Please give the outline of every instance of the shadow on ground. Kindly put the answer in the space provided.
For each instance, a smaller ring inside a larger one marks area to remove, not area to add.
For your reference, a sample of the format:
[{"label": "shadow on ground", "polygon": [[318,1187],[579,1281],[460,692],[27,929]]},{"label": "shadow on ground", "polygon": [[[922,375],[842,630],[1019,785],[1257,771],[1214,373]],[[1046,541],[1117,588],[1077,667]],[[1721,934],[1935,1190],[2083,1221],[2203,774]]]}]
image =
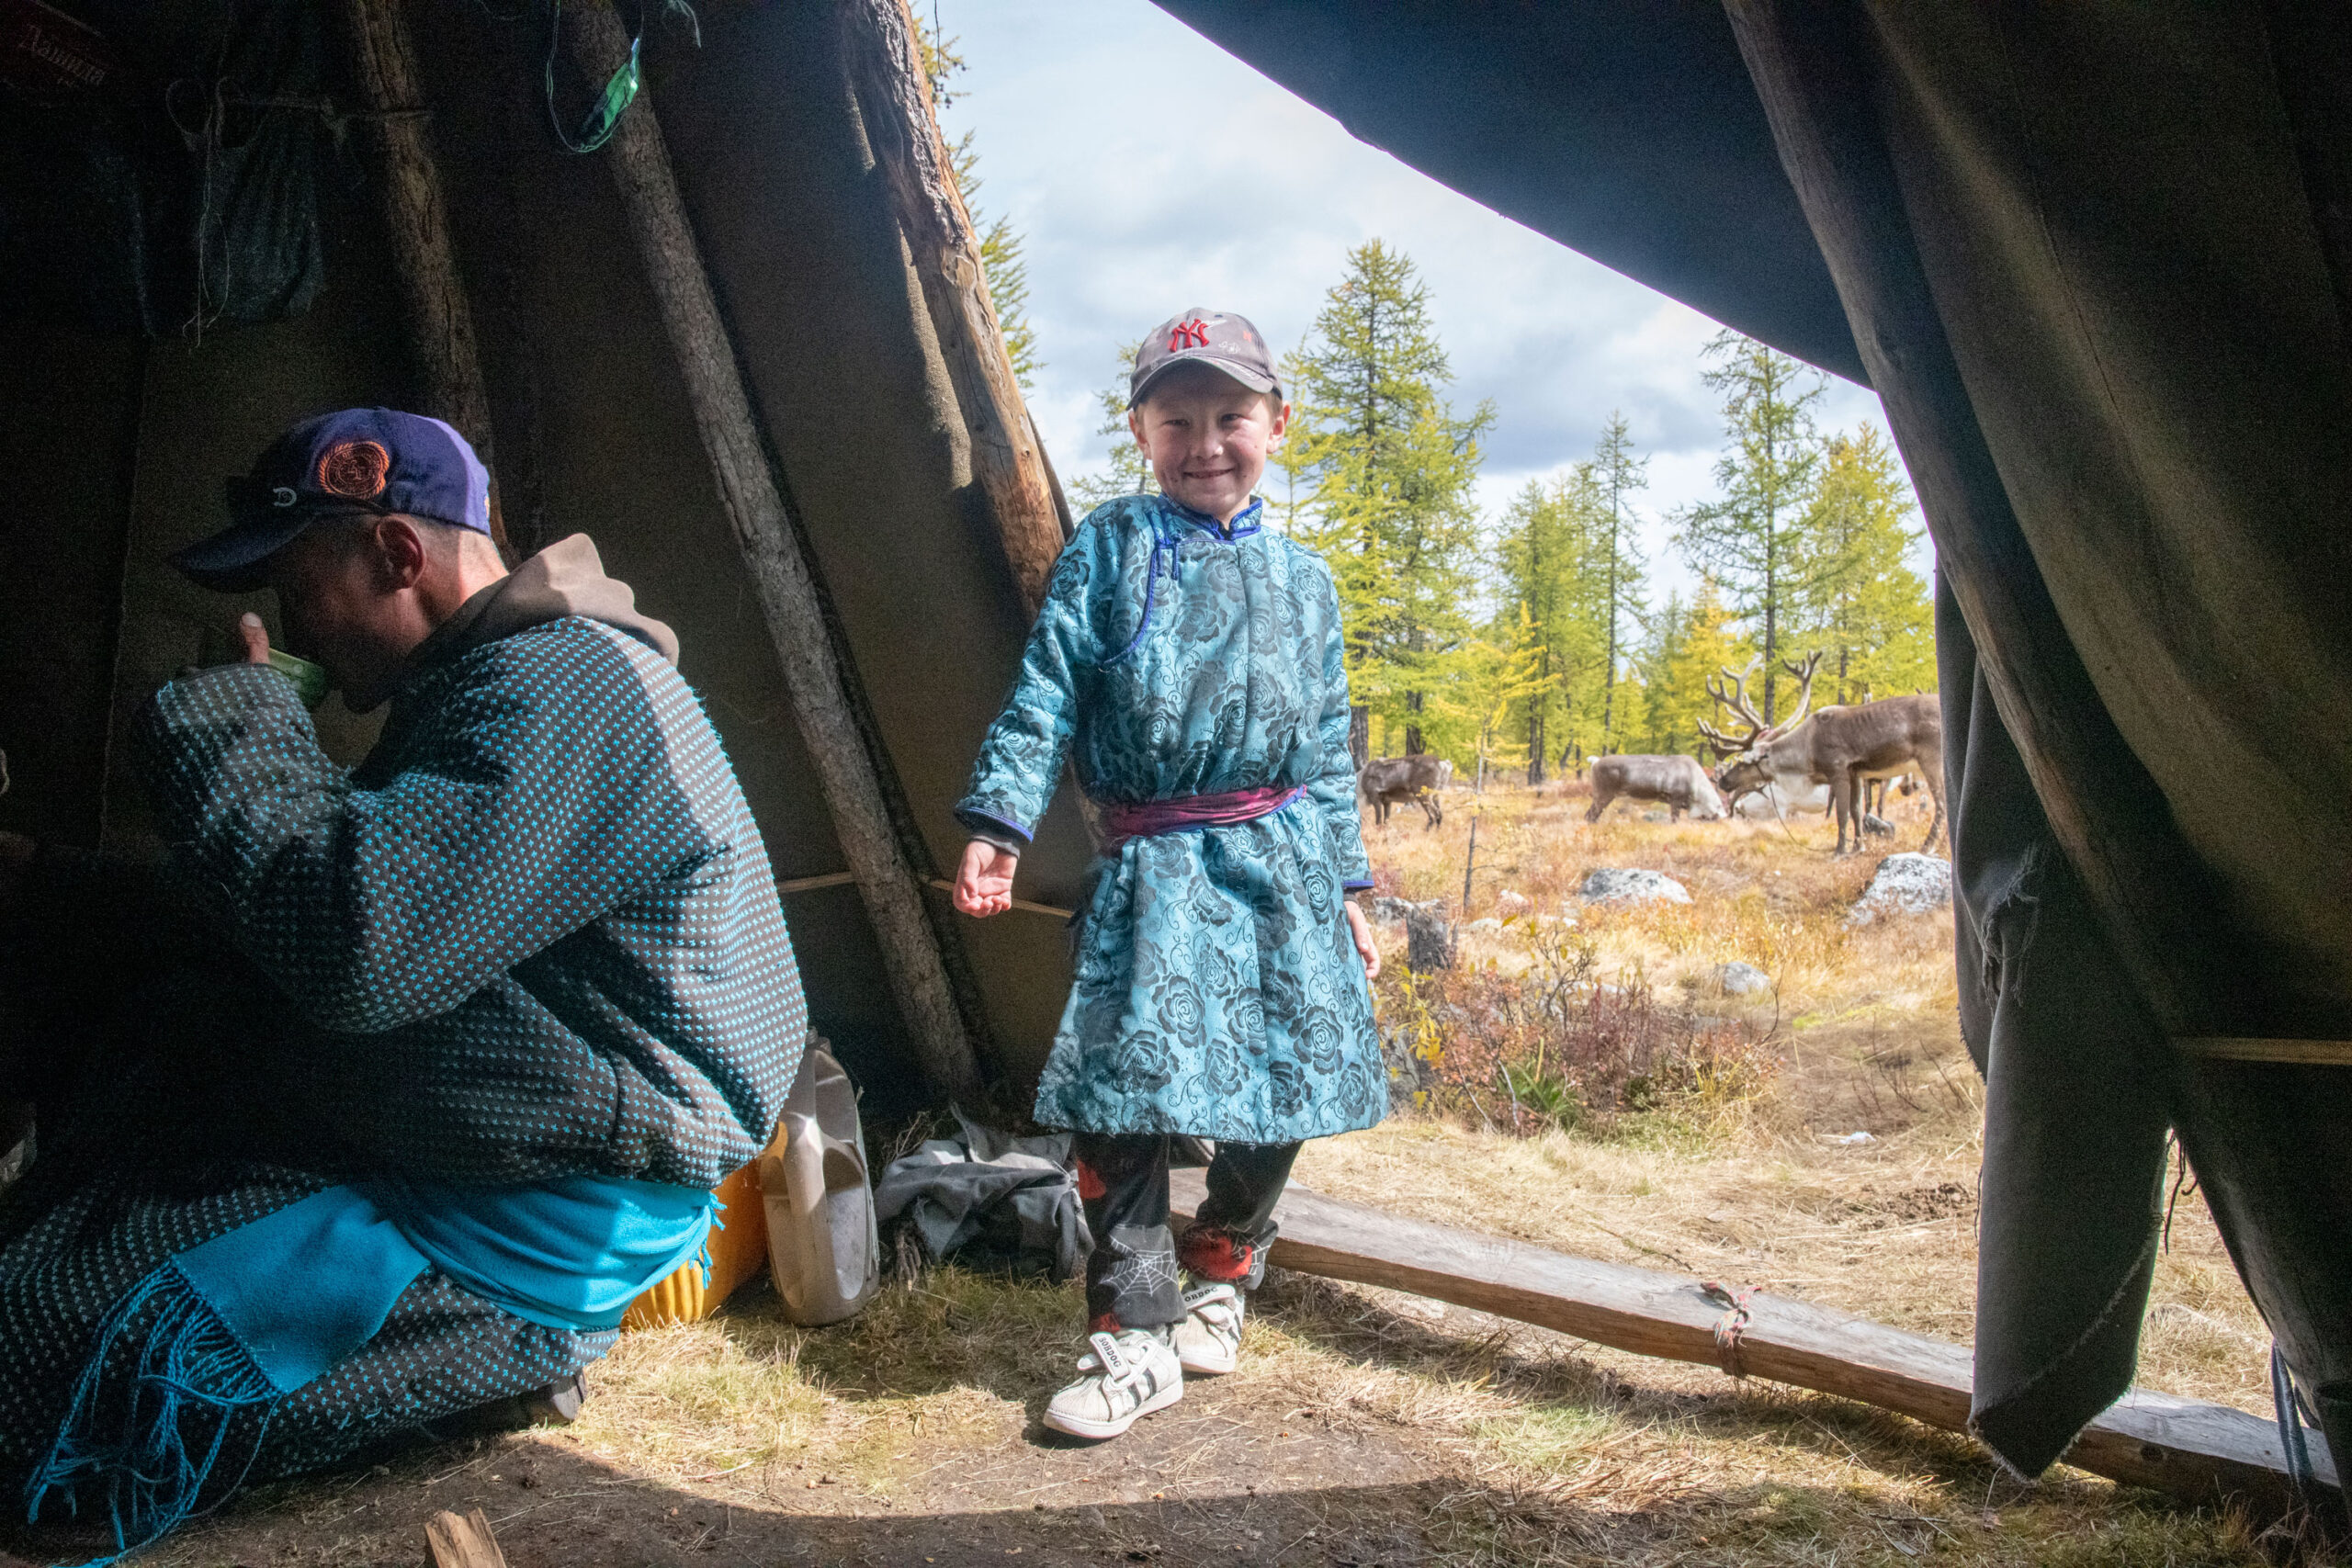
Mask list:
[{"label": "shadow on ground", "polygon": [[[920,1564],[968,1568],[980,1564],[1346,1564],[1360,1568],[1430,1562],[1429,1525],[1453,1488],[1440,1480],[1399,1487],[1335,1487],[1054,1506],[1013,1506],[946,1511],[878,1510],[853,1514],[729,1502],[633,1478],[591,1457],[543,1441],[519,1438],[489,1441],[474,1451],[434,1450],[438,1473],[407,1461],[387,1472],[322,1478],[261,1489],[136,1561],[141,1567],[238,1564],[245,1568],[413,1568],[426,1561],[423,1524],[437,1509],[483,1509],[512,1568],[645,1568],[649,1565]],[[16,1532],[6,1544],[33,1562],[77,1561],[105,1544],[88,1531]]]}]

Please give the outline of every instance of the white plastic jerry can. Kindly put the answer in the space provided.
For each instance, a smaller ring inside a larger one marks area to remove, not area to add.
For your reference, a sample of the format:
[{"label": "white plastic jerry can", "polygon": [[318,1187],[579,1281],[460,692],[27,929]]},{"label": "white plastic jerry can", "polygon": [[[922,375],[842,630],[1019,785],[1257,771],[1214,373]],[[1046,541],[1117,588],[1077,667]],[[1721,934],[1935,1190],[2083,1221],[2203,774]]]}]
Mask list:
[{"label": "white plastic jerry can", "polygon": [[770,1270],[788,1318],[806,1326],[830,1324],[853,1316],[879,1288],[879,1245],[874,1205],[854,1086],[822,1038],[812,1034],[774,1141],[756,1161],[765,1213]]}]

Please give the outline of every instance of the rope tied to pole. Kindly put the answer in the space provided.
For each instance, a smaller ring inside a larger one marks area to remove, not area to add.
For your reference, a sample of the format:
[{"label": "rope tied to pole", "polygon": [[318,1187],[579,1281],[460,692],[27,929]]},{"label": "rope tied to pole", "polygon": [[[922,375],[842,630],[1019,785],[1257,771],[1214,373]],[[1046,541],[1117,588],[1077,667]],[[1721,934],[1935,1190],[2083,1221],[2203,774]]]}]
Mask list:
[{"label": "rope tied to pole", "polygon": [[1743,1378],[1747,1375],[1741,1348],[1745,1329],[1752,1319],[1748,1303],[1755,1287],[1743,1287],[1734,1290],[1713,1280],[1701,1281],[1700,1294],[1711,1303],[1726,1309],[1713,1329],[1721,1368],[1731,1377]]}]

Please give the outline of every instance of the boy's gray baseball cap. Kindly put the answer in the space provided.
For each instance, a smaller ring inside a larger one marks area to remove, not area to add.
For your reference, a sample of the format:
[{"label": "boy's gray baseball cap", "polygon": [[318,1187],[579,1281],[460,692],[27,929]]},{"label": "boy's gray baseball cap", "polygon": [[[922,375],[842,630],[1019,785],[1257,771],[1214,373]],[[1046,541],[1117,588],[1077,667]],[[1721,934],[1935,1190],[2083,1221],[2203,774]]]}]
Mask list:
[{"label": "boy's gray baseball cap", "polygon": [[1193,360],[1207,364],[1254,391],[1280,394],[1278,374],[1266,341],[1250,321],[1239,315],[1193,306],[1154,329],[1141,344],[1131,378],[1129,408],[1141,404],[1152,384],[1174,366]]}]

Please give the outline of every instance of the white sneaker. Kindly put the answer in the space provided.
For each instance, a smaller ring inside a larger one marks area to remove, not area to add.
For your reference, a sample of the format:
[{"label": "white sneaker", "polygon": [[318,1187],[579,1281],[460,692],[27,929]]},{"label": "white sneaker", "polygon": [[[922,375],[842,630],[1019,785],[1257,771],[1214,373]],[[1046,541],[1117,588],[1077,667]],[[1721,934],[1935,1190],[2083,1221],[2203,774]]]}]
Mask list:
[{"label": "white sneaker", "polygon": [[1103,1439],[1122,1435],[1138,1417],[1176,1404],[1182,1396],[1182,1371],[1174,1349],[1158,1334],[1145,1328],[1116,1333],[1097,1332],[1088,1336],[1091,1352],[1079,1361],[1082,1377],[1056,1394],[1044,1416],[1044,1424],[1051,1429],[1084,1438]]},{"label": "white sneaker", "polygon": [[1184,1372],[1206,1375],[1225,1374],[1236,1370],[1243,1332],[1244,1297],[1232,1283],[1212,1283],[1194,1287],[1182,1296],[1188,1315],[1174,1327],[1173,1347]]}]

